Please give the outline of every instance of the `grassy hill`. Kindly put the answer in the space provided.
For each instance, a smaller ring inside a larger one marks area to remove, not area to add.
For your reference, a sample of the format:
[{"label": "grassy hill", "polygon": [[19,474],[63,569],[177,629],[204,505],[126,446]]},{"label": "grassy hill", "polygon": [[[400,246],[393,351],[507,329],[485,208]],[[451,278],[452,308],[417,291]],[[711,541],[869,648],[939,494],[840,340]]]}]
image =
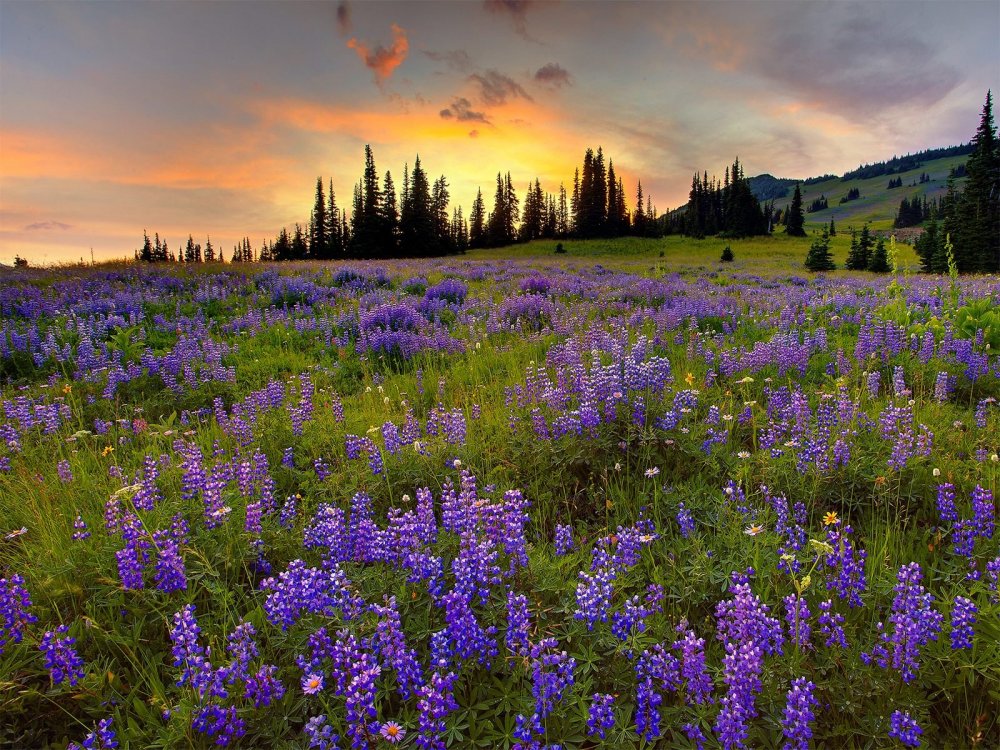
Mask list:
[{"label": "grassy hill", "polygon": [[[944,195],[947,190],[947,181],[950,171],[967,160],[968,156],[955,156],[925,162],[918,168],[892,175],[884,175],[867,179],[855,179],[844,181],[837,177],[805,186],[802,190],[804,204],[807,208],[813,200],[825,194],[830,208],[805,215],[806,228],[818,227],[829,222],[832,217],[838,227],[846,229],[853,225],[859,227],[867,221],[876,229],[891,229],[902,198],[927,197],[928,201]],[[860,190],[860,198],[843,204],[838,202],[853,188]],[[888,189],[888,182],[895,178],[902,178],[902,187]],[[928,173],[931,181],[919,184],[920,173]],[[956,181],[956,186],[962,188],[965,178]],[[775,205],[782,205],[780,198]]]}]

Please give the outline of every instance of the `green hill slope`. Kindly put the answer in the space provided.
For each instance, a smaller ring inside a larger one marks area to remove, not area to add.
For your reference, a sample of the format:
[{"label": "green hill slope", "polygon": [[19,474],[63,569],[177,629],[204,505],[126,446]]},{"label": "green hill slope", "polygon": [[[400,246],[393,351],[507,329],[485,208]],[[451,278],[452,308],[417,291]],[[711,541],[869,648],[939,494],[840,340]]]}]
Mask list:
[{"label": "green hill slope", "polygon": [[[845,229],[853,225],[859,227],[867,221],[876,229],[891,229],[901,201],[904,197],[911,200],[916,197],[930,201],[946,194],[948,176],[951,170],[966,162],[968,156],[954,156],[925,162],[918,168],[892,175],[884,175],[867,179],[854,179],[843,181],[838,177],[802,186],[803,204],[808,207],[813,200],[825,195],[828,201],[829,208],[805,215],[806,227],[818,227],[829,222],[832,217],[838,226]],[[841,204],[840,200],[855,188],[859,190],[860,198]],[[902,187],[888,189],[889,180],[896,178],[902,178]],[[930,182],[919,183],[921,172],[930,176]],[[956,187],[960,190],[964,183],[964,178],[956,180]],[[775,205],[783,207],[782,199],[778,199]]]}]

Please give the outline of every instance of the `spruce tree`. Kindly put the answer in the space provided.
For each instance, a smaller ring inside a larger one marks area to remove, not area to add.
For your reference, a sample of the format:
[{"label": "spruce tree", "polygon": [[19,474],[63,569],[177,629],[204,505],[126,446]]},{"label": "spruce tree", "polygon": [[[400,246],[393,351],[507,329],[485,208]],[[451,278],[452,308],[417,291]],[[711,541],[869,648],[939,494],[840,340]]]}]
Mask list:
[{"label": "spruce tree", "polygon": [[469,222],[469,237],[468,244],[471,249],[484,247],[486,243],[485,209],[481,189],[478,189],[476,198],[472,205]]},{"label": "spruce tree", "polygon": [[409,177],[409,185],[406,191],[406,199],[402,207],[400,222],[400,254],[404,257],[420,257],[434,255],[438,252],[437,246],[430,185],[426,174],[417,155],[413,169]]},{"label": "spruce tree", "polygon": [[836,229],[834,219],[832,216],[829,225],[828,233],[830,237],[836,236]]},{"label": "spruce tree", "polygon": [[879,237],[869,260],[868,270],[877,273],[889,273],[890,269],[887,251],[884,239]]},{"label": "spruce tree", "polygon": [[829,236],[827,231],[824,227],[823,234],[812,243],[806,257],[805,266],[811,272],[831,271],[836,269],[830,250],[830,245]]},{"label": "spruce tree", "polygon": [[322,177],[318,177],[316,183],[316,189],[314,205],[309,226],[309,256],[314,259],[327,259],[332,257],[329,246],[329,233],[327,207]]},{"label": "spruce tree", "polygon": [[956,202],[952,216],[945,224],[946,232],[950,233],[954,247],[955,261],[960,272],[995,272],[1000,270],[1000,146],[993,117],[991,91],[988,91],[978,127],[972,141],[974,148],[965,165],[967,178],[964,190]]},{"label": "spruce tree", "polygon": [[144,241],[143,246],[139,254],[139,260],[143,262],[153,262],[153,247],[147,231],[144,229]]},{"label": "spruce tree", "polygon": [[803,205],[801,192],[799,184],[797,182],[794,192],[792,202],[787,214],[786,223],[786,233],[790,236],[805,237],[804,224]]}]

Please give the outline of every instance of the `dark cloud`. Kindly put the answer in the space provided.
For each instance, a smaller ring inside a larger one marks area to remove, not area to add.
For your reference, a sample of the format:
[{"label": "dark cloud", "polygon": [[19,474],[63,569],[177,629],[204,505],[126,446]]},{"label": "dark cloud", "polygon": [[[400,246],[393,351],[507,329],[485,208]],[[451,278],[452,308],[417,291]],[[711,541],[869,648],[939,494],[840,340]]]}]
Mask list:
[{"label": "dark cloud", "polygon": [[347,46],[354,50],[367,67],[375,73],[377,82],[380,83],[389,78],[393,72],[407,57],[409,46],[406,31],[397,25],[392,23],[393,43],[389,48],[378,46],[372,49],[364,43],[352,38],[348,41]]},{"label": "dark cloud", "polygon": [[24,231],[30,231],[67,230],[71,229],[72,225],[58,221],[50,220],[48,221],[37,222],[24,227]]},{"label": "dark cloud", "polygon": [[471,58],[467,52],[459,49],[442,52],[423,50],[422,53],[428,58],[436,62],[440,62],[444,63],[451,69],[458,72],[464,73],[471,69],[473,64]]},{"label": "dark cloud", "polygon": [[786,93],[816,109],[838,115],[870,118],[898,107],[920,110],[940,101],[962,82],[958,70],[940,57],[940,47],[927,37],[926,30],[893,17],[891,7],[880,4],[817,3],[754,5],[752,11],[741,4],[709,3],[685,7],[690,14],[676,25],[686,31],[675,33],[674,40],[711,61],[717,70],[729,73],[749,72],[768,82],[775,93]]},{"label": "dark cloud", "polygon": [[348,35],[352,29],[351,10],[346,0],[341,0],[336,9],[336,15],[339,32],[343,36]]},{"label": "dark cloud", "polygon": [[479,134],[478,130],[474,129],[469,132],[468,135],[471,138],[478,138]]},{"label": "dark cloud", "polygon": [[557,63],[548,63],[536,71],[533,77],[535,81],[547,85],[558,88],[564,86],[572,85],[572,81],[571,76],[567,70],[563,68]]},{"label": "dark cloud", "polygon": [[441,110],[439,114],[444,119],[454,119],[461,122],[480,122],[488,124],[489,121],[485,113],[472,110],[470,101],[462,96],[454,99],[449,107]]},{"label": "dark cloud", "polygon": [[481,74],[477,73],[469,76],[469,80],[477,84],[479,88],[479,96],[484,103],[491,106],[499,106],[505,104],[508,99],[522,98],[532,102],[532,97],[526,92],[522,86],[509,77],[495,70],[488,70]]},{"label": "dark cloud", "polygon": [[487,11],[499,15],[507,16],[511,21],[517,33],[526,38],[531,39],[527,30],[527,14],[530,8],[538,4],[535,0],[484,0],[484,6]]}]

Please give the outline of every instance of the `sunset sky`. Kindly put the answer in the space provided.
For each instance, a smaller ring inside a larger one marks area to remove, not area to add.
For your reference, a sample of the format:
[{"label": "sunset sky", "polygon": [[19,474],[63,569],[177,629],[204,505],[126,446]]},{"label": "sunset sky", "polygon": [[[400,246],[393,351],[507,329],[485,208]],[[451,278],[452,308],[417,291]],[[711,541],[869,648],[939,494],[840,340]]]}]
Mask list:
[{"label": "sunset sky", "polygon": [[467,212],[479,185],[490,206],[497,171],[509,171],[520,193],[537,175],[546,191],[569,185],[586,147],[602,145],[633,197],[637,177],[661,211],[684,203],[695,170],[719,173],[738,155],[748,175],[766,172],[791,178],[838,172],[898,154],[967,141],[974,133],[987,88],[1000,88],[1000,1],[965,2],[538,2],[527,0],[472,2],[2,2],[0,6],[0,262],[9,263],[17,253],[36,263],[132,255],[146,229],[159,232],[175,251],[192,234],[203,244],[207,234],[228,256],[235,241],[247,234],[255,247],[296,222],[307,224],[316,177],[332,178],[339,206],[350,208],[352,186],[362,172],[364,144],[371,143],[380,174],[390,169],[399,188],[404,165],[418,155],[431,178],[445,173],[455,202]]}]

